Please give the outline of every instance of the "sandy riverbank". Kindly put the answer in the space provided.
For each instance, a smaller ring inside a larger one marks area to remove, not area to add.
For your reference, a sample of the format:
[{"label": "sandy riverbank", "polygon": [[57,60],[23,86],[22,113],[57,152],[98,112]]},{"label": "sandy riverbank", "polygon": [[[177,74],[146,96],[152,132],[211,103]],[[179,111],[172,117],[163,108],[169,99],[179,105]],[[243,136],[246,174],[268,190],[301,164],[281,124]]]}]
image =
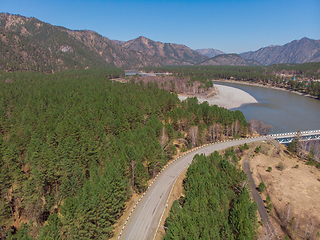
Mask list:
[{"label": "sandy riverbank", "polygon": [[318,97],[310,95],[310,94],[303,93],[296,91],[284,88],[277,87],[270,85],[265,85],[257,83],[247,82],[243,81],[227,80],[221,79],[219,80],[213,80],[213,82],[215,82],[220,83],[218,82],[227,83],[233,83],[245,85],[256,86],[261,87],[274,89],[282,91],[290,92],[299,95],[304,96],[318,100],[320,100]]},{"label": "sandy riverbank", "polygon": [[[227,86],[215,84],[216,91],[216,95],[208,97],[202,97],[197,96],[198,101],[201,103],[205,101],[206,101],[211,105],[217,105],[220,107],[224,107],[228,109],[236,108],[242,106],[240,105],[247,104],[258,103],[256,99],[248,93],[242,90],[235,88]],[[189,97],[193,97],[189,95],[187,95],[179,94],[179,98],[180,100],[184,100]]]}]

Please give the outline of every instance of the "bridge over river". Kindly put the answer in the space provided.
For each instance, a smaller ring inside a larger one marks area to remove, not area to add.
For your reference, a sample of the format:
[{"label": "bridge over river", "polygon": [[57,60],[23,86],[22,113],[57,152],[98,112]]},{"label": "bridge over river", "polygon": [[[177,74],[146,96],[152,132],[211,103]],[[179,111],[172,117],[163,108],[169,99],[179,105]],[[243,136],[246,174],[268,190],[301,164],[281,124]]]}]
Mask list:
[{"label": "bridge over river", "polygon": [[268,136],[275,139],[280,143],[282,143],[286,144],[292,142],[294,139],[299,138],[300,141],[307,141],[316,140],[320,140],[320,130],[313,130],[309,131],[295,132],[290,133],[274,134]]},{"label": "bridge over river", "polygon": [[261,141],[265,141],[269,139],[275,139],[280,143],[286,143],[292,141],[298,134],[304,141],[320,139],[320,130],[315,130],[311,131],[275,134],[265,136],[250,138],[233,140],[204,145],[184,154],[165,166],[150,185],[147,190],[138,201],[127,219],[122,229],[118,239],[133,240],[149,240],[155,238],[160,222],[164,212],[167,207],[167,203],[173,187],[176,180],[182,172],[188,168],[196,154],[203,154],[208,155],[217,150],[217,151],[225,149],[233,146],[242,145],[245,143],[249,143]]}]

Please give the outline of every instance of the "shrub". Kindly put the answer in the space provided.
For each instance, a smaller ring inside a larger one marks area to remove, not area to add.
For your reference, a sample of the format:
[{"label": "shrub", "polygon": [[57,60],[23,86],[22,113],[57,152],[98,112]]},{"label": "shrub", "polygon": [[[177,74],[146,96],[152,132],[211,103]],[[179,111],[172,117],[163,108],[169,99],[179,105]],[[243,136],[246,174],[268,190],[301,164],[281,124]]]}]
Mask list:
[{"label": "shrub", "polygon": [[314,149],[313,149],[309,152],[308,157],[309,162],[310,161],[314,160]]},{"label": "shrub", "polygon": [[308,165],[315,166],[320,169],[320,163],[319,163],[312,161],[307,161],[306,164]]},{"label": "shrub", "polygon": [[181,152],[186,152],[188,150],[184,147],[186,146],[182,146]]},{"label": "shrub", "polygon": [[295,217],[292,217],[290,221],[289,220],[289,224],[291,227],[294,223],[295,219]]},{"label": "shrub", "polygon": [[243,146],[240,146],[239,149],[242,153],[245,149]]},{"label": "shrub", "polygon": [[178,131],[177,136],[177,138],[184,138],[184,134],[182,133],[180,132],[182,131]]},{"label": "shrub", "polygon": [[268,204],[267,208],[270,214],[271,212],[272,214],[273,207],[272,203]]},{"label": "shrub", "polygon": [[285,167],[283,162],[279,162],[277,166],[277,167],[280,171],[284,170]]},{"label": "shrub", "polygon": [[296,152],[296,141],[293,141],[289,143],[287,147],[287,149],[288,151],[293,153]]},{"label": "shrub", "polygon": [[266,202],[268,206],[271,202],[271,199],[269,195],[266,197]]},{"label": "shrub", "polygon": [[268,167],[267,171],[270,172],[272,171],[272,167]]},{"label": "shrub", "polygon": [[262,218],[261,221],[258,221],[258,224],[260,224],[260,226],[264,226],[264,222]]},{"label": "shrub", "polygon": [[244,149],[248,150],[249,148],[249,147],[246,142],[243,146],[244,146]]},{"label": "shrub", "polygon": [[259,153],[261,148],[261,144],[258,148],[257,146],[254,151],[255,153]]},{"label": "shrub", "polygon": [[259,184],[258,189],[258,190],[261,194],[262,193],[266,190],[266,187],[263,181]]}]

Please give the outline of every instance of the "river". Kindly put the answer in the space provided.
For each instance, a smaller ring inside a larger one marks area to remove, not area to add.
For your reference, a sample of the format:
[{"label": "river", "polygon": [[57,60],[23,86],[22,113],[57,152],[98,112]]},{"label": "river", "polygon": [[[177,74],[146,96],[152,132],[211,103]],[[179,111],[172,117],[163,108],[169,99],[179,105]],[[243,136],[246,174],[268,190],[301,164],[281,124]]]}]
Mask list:
[{"label": "river", "polygon": [[231,110],[238,110],[242,111],[248,121],[253,118],[260,119],[265,123],[273,126],[273,133],[290,132],[320,129],[320,101],[315,99],[299,95],[291,92],[269,88],[240,84],[236,83],[217,82],[213,83],[237,88],[247,92],[253,96],[259,103],[244,105]]},{"label": "river", "polygon": [[[238,110],[242,111],[248,121],[251,119],[260,119],[265,123],[273,126],[273,130],[272,133],[293,132],[297,131],[314,130],[320,129],[320,101],[315,99],[299,95],[291,92],[268,88],[228,82],[216,82],[215,80],[214,84],[224,85],[240,89],[252,95],[259,103],[244,105],[231,110]],[[127,71],[125,75],[142,74],[137,71]]]}]

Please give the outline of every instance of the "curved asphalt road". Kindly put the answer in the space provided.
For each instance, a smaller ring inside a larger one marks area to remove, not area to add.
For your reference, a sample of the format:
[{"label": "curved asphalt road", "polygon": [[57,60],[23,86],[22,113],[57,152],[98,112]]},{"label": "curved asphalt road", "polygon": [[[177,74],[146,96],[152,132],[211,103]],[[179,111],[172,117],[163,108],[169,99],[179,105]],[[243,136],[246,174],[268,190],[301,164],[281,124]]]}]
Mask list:
[{"label": "curved asphalt road", "polygon": [[203,154],[208,155],[217,150],[222,150],[229,147],[259,141],[266,140],[266,137],[260,137],[256,138],[244,139],[218,143],[200,148],[176,160],[166,167],[158,176],[152,185],[141,200],[132,213],[119,238],[125,240],[152,240],[157,229],[159,221],[166,204],[171,189],[176,179],[191,163],[195,154]]}]

